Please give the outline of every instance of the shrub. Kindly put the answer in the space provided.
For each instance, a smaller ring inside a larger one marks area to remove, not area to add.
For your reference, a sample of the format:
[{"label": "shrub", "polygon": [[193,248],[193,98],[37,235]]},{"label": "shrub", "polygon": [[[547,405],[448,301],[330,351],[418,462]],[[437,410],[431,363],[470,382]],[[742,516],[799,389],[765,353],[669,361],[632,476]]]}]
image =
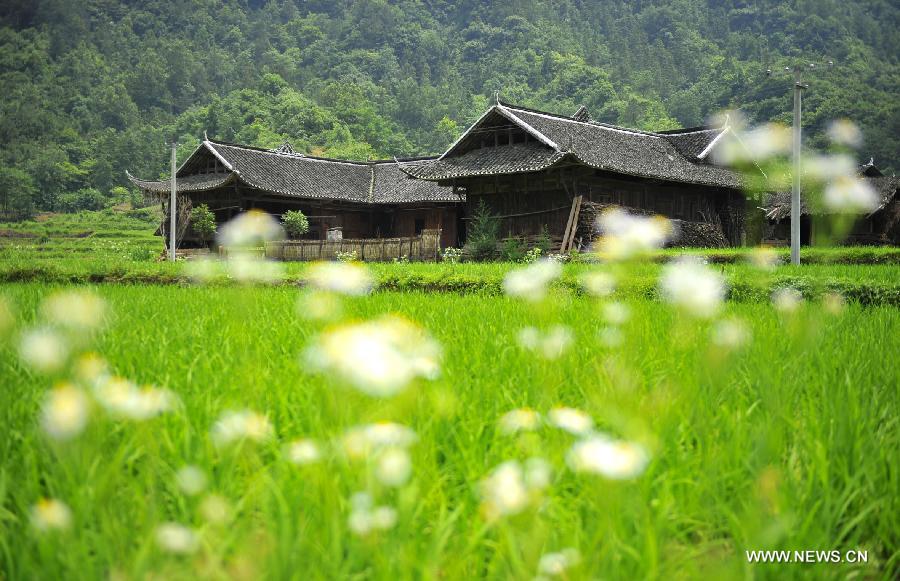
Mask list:
[{"label": "shrub", "polygon": [[499,219],[492,214],[482,198],[474,210],[469,230],[466,248],[469,254],[474,260],[481,261],[493,259],[496,251],[500,226]]},{"label": "shrub", "polygon": [[535,246],[541,250],[542,254],[548,254],[550,251],[552,242],[547,225],[546,224],[541,226],[541,229],[536,242]]},{"label": "shrub", "polygon": [[61,195],[58,200],[60,209],[64,212],[73,213],[85,210],[90,210],[94,211],[103,209],[105,207],[107,200],[100,191],[93,188],[85,188],[77,191]]},{"label": "shrub", "polygon": [[345,252],[337,251],[335,255],[336,260],[340,262],[354,262],[358,260],[358,255],[357,251],[351,251]]},{"label": "shrub", "polygon": [[463,252],[461,248],[447,247],[443,252],[441,256],[442,262],[453,264],[459,263],[461,260]]},{"label": "shrub", "polygon": [[540,259],[543,253],[540,247],[534,247],[525,252],[521,259],[521,262],[528,264],[535,262]]},{"label": "shrub", "polygon": [[206,204],[202,204],[195,207],[191,210],[190,221],[191,226],[204,242],[212,238],[216,231],[216,222],[214,213],[210,211]]},{"label": "shrub", "polygon": [[501,248],[501,255],[503,260],[510,262],[518,262],[522,261],[526,254],[526,245],[521,239],[515,238],[508,238],[503,241]]},{"label": "shrub", "polygon": [[308,218],[304,215],[302,211],[296,210],[291,210],[286,212],[282,216],[282,220],[285,230],[290,238],[294,239],[299,238],[309,231],[309,223]]}]

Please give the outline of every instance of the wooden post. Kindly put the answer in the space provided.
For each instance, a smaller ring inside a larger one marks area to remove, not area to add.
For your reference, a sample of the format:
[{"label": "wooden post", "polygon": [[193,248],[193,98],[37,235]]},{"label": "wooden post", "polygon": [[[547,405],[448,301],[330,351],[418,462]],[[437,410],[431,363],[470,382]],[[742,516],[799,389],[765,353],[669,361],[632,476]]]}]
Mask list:
[{"label": "wooden post", "polygon": [[564,240],[564,248],[563,252],[571,251],[577,229],[580,212],[583,196],[579,195],[573,200],[574,204],[572,220],[568,238]]},{"label": "wooden post", "polygon": [[578,196],[572,198],[572,204],[566,226],[564,232],[560,252],[564,254],[567,250],[567,245],[571,232],[574,228],[573,222],[578,204]]}]

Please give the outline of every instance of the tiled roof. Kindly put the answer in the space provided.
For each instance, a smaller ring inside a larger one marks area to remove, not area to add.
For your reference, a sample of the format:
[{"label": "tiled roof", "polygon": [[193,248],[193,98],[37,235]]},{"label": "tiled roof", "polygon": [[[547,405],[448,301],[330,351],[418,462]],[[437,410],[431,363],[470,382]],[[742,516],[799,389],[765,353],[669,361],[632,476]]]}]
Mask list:
[{"label": "tiled roof", "polygon": [[667,140],[674,145],[677,150],[685,157],[692,161],[699,159],[700,155],[712,141],[722,133],[722,129],[716,128],[699,128],[693,130],[673,132],[662,132],[661,135]]},{"label": "tiled roof", "polygon": [[[213,189],[234,179],[254,188],[281,196],[378,204],[393,203],[440,202],[457,202],[461,199],[452,193],[452,188],[440,186],[433,182],[412,179],[401,172],[396,161],[357,162],[320,158],[289,152],[282,148],[275,151],[208,140],[198,148],[198,153],[205,149],[217,157],[231,171],[227,173],[191,175],[177,178],[177,187],[181,190],[183,184],[189,184],[183,191],[195,191]],[[169,192],[169,181],[144,181],[129,175],[129,179],[142,190],[160,193]],[[410,160],[402,163],[415,167],[424,160]],[[216,180],[207,179],[210,175],[225,176]],[[183,167],[188,172],[187,161]]]},{"label": "tiled roof", "polygon": [[[221,172],[217,173],[198,174],[176,179],[176,187],[178,192],[204,191],[220,187],[232,181],[233,177],[233,172]],[[171,184],[169,180],[161,181],[151,181],[139,179],[126,172],[129,179],[134,185],[141,189],[151,192],[158,193],[169,192]]]},{"label": "tiled roof", "polygon": [[258,189],[287,196],[360,202],[367,203],[371,180],[371,169],[369,164],[326,160],[295,154],[281,153],[248,147],[209,141],[209,146],[230,164],[243,183]]},{"label": "tiled roof", "polygon": [[[879,196],[879,205],[870,215],[884,208],[895,196],[900,184],[900,177],[892,176],[878,176],[876,177],[863,177],[876,191]],[[791,192],[778,192],[769,195],[761,209],[765,212],[767,218],[771,220],[781,220],[789,217],[791,212]],[[801,195],[801,215],[817,214],[824,213],[820,211],[811,211],[805,200]]]},{"label": "tiled roof", "polygon": [[472,150],[458,156],[451,156],[438,160],[416,163],[418,164],[401,163],[402,170],[411,176],[426,180],[446,180],[459,177],[467,177],[477,175],[494,175],[518,173],[542,170],[551,166],[564,157],[566,153],[555,151],[542,144],[530,142],[496,147]]},{"label": "tiled roof", "polygon": [[[684,156],[669,139],[669,135],[627,129],[606,124],[579,122],[565,117],[509,106],[507,108],[512,114],[556,143],[559,148],[570,151],[586,164],[596,168],[622,174],[673,181],[727,187],[740,187],[741,183],[737,174],[724,168],[701,163],[695,163]],[[696,140],[715,138],[711,131],[691,137]],[[685,143],[687,134],[681,134],[676,140]]]},{"label": "tiled roof", "polygon": [[374,175],[374,186],[372,194],[372,203],[396,203],[439,202],[448,201],[455,202],[464,201],[466,198],[453,194],[452,188],[438,186],[436,182],[414,179],[410,177],[400,169],[399,163],[403,163],[406,168],[417,168],[428,161],[414,160],[405,162],[376,162],[371,165]]},{"label": "tiled roof", "polygon": [[504,145],[473,150],[457,155],[455,151],[462,138],[437,160],[423,163],[416,171],[404,167],[404,171],[415,177],[431,180],[443,180],[453,177],[500,174],[542,170],[569,155],[587,165],[598,169],[628,175],[670,181],[734,188],[741,187],[740,177],[735,172],[703,162],[696,158],[723,130],[706,128],[667,134],[628,129],[591,121],[584,121],[498,102],[482,119],[495,112],[529,132],[539,143]]}]

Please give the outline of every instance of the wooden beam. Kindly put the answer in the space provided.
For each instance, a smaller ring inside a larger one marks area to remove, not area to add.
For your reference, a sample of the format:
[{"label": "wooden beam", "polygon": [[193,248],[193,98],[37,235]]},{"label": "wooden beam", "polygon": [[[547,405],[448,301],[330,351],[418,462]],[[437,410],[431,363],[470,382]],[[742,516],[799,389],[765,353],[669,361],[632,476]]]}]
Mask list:
[{"label": "wooden beam", "polygon": [[561,253],[567,252],[574,238],[575,231],[577,230],[577,221],[581,206],[582,196],[575,196],[572,201],[570,212],[566,227],[563,236],[561,249]]}]

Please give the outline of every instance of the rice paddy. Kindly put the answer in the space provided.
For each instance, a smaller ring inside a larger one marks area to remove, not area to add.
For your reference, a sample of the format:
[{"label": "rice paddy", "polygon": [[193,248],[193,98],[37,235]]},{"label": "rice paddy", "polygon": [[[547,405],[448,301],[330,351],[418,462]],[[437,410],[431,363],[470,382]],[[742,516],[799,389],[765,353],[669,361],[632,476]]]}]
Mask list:
[{"label": "rice paddy", "polygon": [[[368,296],[332,298],[289,287],[123,285],[73,286],[40,283],[6,284],[0,290],[10,310],[0,362],[5,388],[0,395],[0,571],[5,578],[531,578],[559,574],[564,578],[893,578],[900,571],[897,462],[900,377],[896,365],[900,311],[893,307],[813,300],[774,307],[767,302],[727,302],[713,318],[694,318],[660,301],[634,297],[597,299],[556,287],[539,303],[502,296],[380,291]],[[351,343],[366,336],[346,334],[333,346],[325,338],[370,321],[415,364],[399,377],[398,366],[378,367]],[[83,425],[62,439],[48,430],[48,392],[63,381],[85,395]],[[867,562],[750,564],[745,550],[866,550]],[[23,358],[22,338],[35,329],[57,329],[70,351],[56,370]],[[146,413],[110,397],[108,373],[159,390],[127,394],[163,394]],[[103,327],[81,330],[67,305],[105,313]],[[386,398],[364,390],[379,369],[385,385],[404,386]],[[616,442],[617,462],[588,454]],[[72,288],[103,300],[66,304]]]}]

